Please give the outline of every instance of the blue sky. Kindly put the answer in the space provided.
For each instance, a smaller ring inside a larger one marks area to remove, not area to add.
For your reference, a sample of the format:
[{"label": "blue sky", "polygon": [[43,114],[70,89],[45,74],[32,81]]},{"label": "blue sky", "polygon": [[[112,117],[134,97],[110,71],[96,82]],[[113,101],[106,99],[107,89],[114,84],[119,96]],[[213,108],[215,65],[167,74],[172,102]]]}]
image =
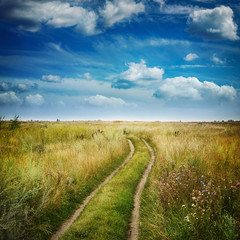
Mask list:
[{"label": "blue sky", "polygon": [[240,35],[238,27],[240,23],[240,1],[212,0],[190,0],[186,1],[172,0],[71,0],[67,1],[33,0],[0,0],[0,116],[10,119],[17,113],[22,120],[54,120],[58,118],[62,120],[102,120],[187,121],[240,120]]}]

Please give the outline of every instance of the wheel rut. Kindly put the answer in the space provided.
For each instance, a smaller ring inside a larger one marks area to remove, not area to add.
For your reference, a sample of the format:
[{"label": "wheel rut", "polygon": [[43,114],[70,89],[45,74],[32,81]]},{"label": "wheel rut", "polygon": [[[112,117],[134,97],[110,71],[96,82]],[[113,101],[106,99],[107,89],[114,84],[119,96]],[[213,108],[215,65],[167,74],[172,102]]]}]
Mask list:
[{"label": "wheel rut", "polygon": [[140,181],[137,187],[136,192],[134,198],[134,208],[132,212],[131,222],[130,229],[128,233],[128,240],[138,240],[139,230],[139,219],[140,201],[141,195],[147,180],[147,179],[152,167],[155,160],[155,158],[154,151],[144,139],[142,139],[142,140],[147,147],[151,155],[151,159]]},{"label": "wheel rut", "polygon": [[104,182],[103,182],[87,197],[75,212],[69,219],[65,221],[62,225],[57,231],[51,238],[50,240],[58,240],[68,229],[72,224],[78,217],[90,201],[95,195],[98,191],[100,189],[109,181],[110,181],[117,172],[131,159],[135,151],[132,141],[128,139],[128,140],[130,147],[131,150],[128,156],[122,164],[117,168],[106,178]]}]

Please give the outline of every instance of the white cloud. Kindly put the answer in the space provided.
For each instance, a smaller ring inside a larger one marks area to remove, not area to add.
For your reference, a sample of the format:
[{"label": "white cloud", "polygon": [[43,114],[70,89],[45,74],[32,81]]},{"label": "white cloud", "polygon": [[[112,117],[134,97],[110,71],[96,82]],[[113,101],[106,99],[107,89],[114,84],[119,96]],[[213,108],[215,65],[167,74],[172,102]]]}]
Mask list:
[{"label": "white cloud", "polygon": [[212,82],[204,81],[202,84],[197,78],[193,77],[187,77],[189,78],[181,77],[177,77],[173,78],[168,78],[162,82],[159,88],[153,95],[158,98],[163,98],[167,100],[178,99],[185,99],[198,100],[221,99],[233,101],[236,98],[237,94],[236,90],[233,87],[224,85],[225,86],[219,86]]},{"label": "white cloud", "polygon": [[217,64],[224,64],[224,61],[223,61],[216,56],[216,54],[213,54],[212,61],[216,63]]},{"label": "white cloud", "polygon": [[89,80],[92,79],[91,74],[87,72],[88,73],[84,73],[84,77]]},{"label": "white cloud", "polygon": [[61,80],[60,76],[56,75],[43,75],[41,79],[43,81],[52,82],[56,83],[61,81]]},{"label": "white cloud", "polygon": [[93,96],[87,97],[83,100],[87,103],[92,104],[90,105],[103,106],[119,107],[130,106],[134,104],[132,104],[126,103],[123,99],[114,97],[108,97],[101,95],[95,95],[97,96]]},{"label": "white cloud", "polygon": [[184,15],[192,13],[194,9],[195,9],[197,8],[192,6],[176,5],[169,5],[165,4],[164,6],[161,6],[161,13],[168,14],[180,15]]},{"label": "white cloud", "polygon": [[158,80],[162,80],[162,77],[164,73],[164,70],[156,67],[150,68],[149,69],[146,65],[146,62],[143,60],[142,59],[140,63],[133,63],[133,62],[128,64],[129,68],[128,70],[124,72],[119,75],[119,78],[130,81],[136,81],[134,82],[145,80],[153,81]]},{"label": "white cloud", "polygon": [[237,35],[237,29],[238,27],[236,23],[234,23],[233,18],[233,12],[231,8],[227,6],[221,6],[213,9],[195,10],[189,16],[188,22],[190,26],[189,30],[193,34],[201,36],[204,38],[216,40],[223,39],[234,40],[238,40],[239,38]]},{"label": "white cloud", "polygon": [[141,2],[137,3],[133,0],[113,0],[112,2],[107,0],[104,9],[100,10],[101,15],[104,19],[106,26],[111,27],[116,23],[121,22],[127,19],[130,19],[134,14],[138,14],[139,13],[144,12],[145,8],[143,3]]},{"label": "white cloud", "polygon": [[147,39],[147,41],[143,42],[147,45],[156,46],[160,46],[177,45],[190,45],[191,43],[189,41],[185,40],[168,39],[161,38],[149,38],[151,39]]},{"label": "white cloud", "polygon": [[29,94],[31,95],[26,96],[25,101],[27,104],[34,106],[41,106],[44,102],[44,98],[39,94],[33,95]]},{"label": "white cloud", "polygon": [[156,2],[162,5],[166,3],[165,2],[168,0],[153,0]]},{"label": "white cloud", "polygon": [[0,85],[0,91],[7,91],[9,88],[8,84],[4,82],[1,82]]},{"label": "white cloud", "polygon": [[17,85],[17,88],[21,91],[26,91],[28,88],[29,87],[25,84],[21,84],[21,83]]},{"label": "white cloud", "polygon": [[196,54],[194,53],[188,53],[190,54],[186,55],[184,59],[187,61],[192,61],[200,57]]},{"label": "white cloud", "polygon": [[14,1],[10,1],[1,7],[6,8],[3,17],[5,19],[19,24],[19,28],[23,30],[34,32],[38,31],[41,27],[41,23],[54,28],[71,27],[75,27],[75,30],[79,31],[87,35],[91,35],[97,33],[96,28],[97,21],[98,17],[94,11],[89,11],[79,6],[71,6],[69,2],[55,1],[36,1],[30,0],[28,1],[18,1],[18,5]]},{"label": "white cloud", "polygon": [[75,29],[78,31],[85,33],[87,35],[91,35],[96,33],[96,25],[98,16],[97,16],[95,12],[91,11],[89,11],[83,8],[78,6],[74,6],[72,7],[69,3],[55,2],[48,2],[50,3],[46,3],[45,9],[48,9],[49,12],[52,13],[49,17],[48,15],[47,25],[51,26],[55,28],[68,27],[74,26],[76,25]]},{"label": "white cloud", "polygon": [[158,82],[162,80],[162,77],[164,73],[163,69],[157,67],[149,68],[146,66],[146,62],[142,59],[140,63],[128,63],[129,69],[124,72],[123,72],[117,76],[117,78],[113,81],[112,86],[113,88],[124,89],[129,89],[135,87],[153,87],[154,83],[156,85]]},{"label": "white cloud", "polygon": [[16,96],[15,92],[11,91],[10,92],[2,93],[0,95],[0,104],[7,105],[17,105],[22,103],[22,100],[17,96]]}]

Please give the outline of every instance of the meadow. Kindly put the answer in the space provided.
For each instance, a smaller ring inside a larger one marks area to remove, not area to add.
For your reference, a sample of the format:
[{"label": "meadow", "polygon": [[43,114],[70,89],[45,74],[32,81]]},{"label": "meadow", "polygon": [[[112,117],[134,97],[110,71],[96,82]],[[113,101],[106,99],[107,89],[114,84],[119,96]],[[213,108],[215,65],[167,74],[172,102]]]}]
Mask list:
[{"label": "meadow", "polygon": [[[92,192],[116,167],[120,165],[129,152],[128,138],[135,138],[135,147],[139,152],[134,155],[133,159],[141,159],[141,154],[146,157],[142,158],[140,166],[146,166],[145,160],[149,156],[141,145],[140,138],[145,138],[155,151],[156,159],[145,188],[141,199],[140,216],[140,232],[139,239],[239,239],[240,233],[240,122],[208,123],[115,122],[21,122],[17,121],[0,121],[0,239],[49,239],[63,221],[69,217],[88,194]],[[105,188],[122,189],[114,187],[129,181],[134,181],[135,188],[139,177],[133,171],[134,167],[133,163],[128,163],[125,169]],[[126,203],[130,212],[125,217],[129,218],[133,202],[129,194]],[[94,222],[94,217],[90,219],[84,211],[85,220],[80,218],[81,224],[87,221]],[[110,199],[115,205],[122,200],[118,197]],[[142,167],[135,166],[135,172],[143,172]],[[92,204],[94,209],[98,201],[98,194]],[[125,229],[130,220],[126,219],[123,225]],[[117,239],[123,239],[124,233]],[[76,221],[75,228],[80,224]],[[130,192],[135,192],[132,186]],[[122,196],[120,192],[115,196]],[[81,229],[86,228],[82,224]]]},{"label": "meadow", "polygon": [[67,218],[84,198],[115,168],[120,164],[123,158],[129,151],[129,147],[126,139],[123,135],[123,131],[105,124],[85,123],[48,123],[44,122],[34,123],[17,123],[15,127],[13,122],[4,122],[1,127],[0,140],[1,153],[0,160],[0,239],[47,239],[56,229],[63,220]]}]

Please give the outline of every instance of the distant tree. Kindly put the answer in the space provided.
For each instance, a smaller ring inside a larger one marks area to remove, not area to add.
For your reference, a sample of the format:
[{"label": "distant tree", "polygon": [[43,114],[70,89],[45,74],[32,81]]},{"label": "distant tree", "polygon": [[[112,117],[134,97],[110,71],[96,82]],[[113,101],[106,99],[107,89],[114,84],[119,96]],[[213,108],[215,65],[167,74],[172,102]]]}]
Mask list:
[{"label": "distant tree", "polygon": [[15,115],[13,119],[12,119],[9,127],[12,131],[13,130],[17,128],[20,128],[21,124],[19,120],[19,115]]},{"label": "distant tree", "polygon": [[55,121],[60,122],[60,119],[58,119]]}]

